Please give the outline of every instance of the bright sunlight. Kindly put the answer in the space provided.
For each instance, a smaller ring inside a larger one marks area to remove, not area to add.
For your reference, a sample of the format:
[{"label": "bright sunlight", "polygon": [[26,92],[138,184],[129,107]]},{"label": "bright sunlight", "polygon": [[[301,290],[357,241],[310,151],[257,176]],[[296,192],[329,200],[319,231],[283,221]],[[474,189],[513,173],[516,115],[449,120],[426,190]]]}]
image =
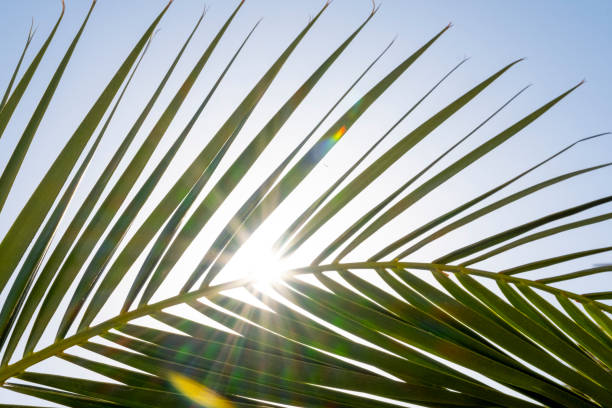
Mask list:
[{"label": "bright sunlight", "polygon": [[240,250],[226,266],[223,272],[223,280],[232,280],[241,277],[250,277],[256,279],[262,283],[270,283],[280,280],[283,273],[296,266],[291,258],[281,258],[279,253],[276,252],[269,243],[269,239],[257,239],[255,238],[247,241]]}]

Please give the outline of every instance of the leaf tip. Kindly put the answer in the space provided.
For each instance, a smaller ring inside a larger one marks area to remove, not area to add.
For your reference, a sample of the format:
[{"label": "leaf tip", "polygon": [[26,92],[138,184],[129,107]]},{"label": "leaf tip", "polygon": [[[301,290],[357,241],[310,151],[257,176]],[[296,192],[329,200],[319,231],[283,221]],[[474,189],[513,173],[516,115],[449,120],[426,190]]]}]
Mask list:
[{"label": "leaf tip", "polygon": [[370,17],[374,16],[378,11],[379,10],[382,3],[381,3],[377,5],[375,1],[376,0],[372,0],[372,11],[371,9]]},{"label": "leaf tip", "polygon": [[510,63],[506,68],[507,69],[508,69],[513,66],[517,64],[526,60],[526,58],[524,57],[517,59]]},{"label": "leaf tip", "polygon": [[36,32],[38,27],[34,27],[34,17],[32,17],[31,25],[29,30],[26,42],[26,48],[30,44]]},{"label": "leaf tip", "polygon": [[565,96],[572,92],[584,84],[586,81],[587,80],[583,79],[581,81],[574,86],[572,87],[561,96]]}]

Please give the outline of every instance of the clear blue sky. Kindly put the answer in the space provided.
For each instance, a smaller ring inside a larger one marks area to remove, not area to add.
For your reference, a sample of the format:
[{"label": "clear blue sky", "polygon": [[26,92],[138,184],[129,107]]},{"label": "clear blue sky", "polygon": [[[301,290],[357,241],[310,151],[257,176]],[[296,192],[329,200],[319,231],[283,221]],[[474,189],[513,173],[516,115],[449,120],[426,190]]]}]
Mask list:
[{"label": "clear blue sky", "polygon": [[[232,197],[244,197],[255,188],[254,181],[305,135],[374,56],[397,34],[397,42],[331,118],[328,125],[395,65],[451,21],[455,25],[371,108],[306,182],[303,193],[291,197],[260,238],[277,233],[292,213],[325,188],[449,69],[467,55],[472,58],[385,141],[378,154],[474,84],[516,58],[527,58],[420,144],[316,236],[304,256],[316,254],[324,243],[322,236],[344,229],[369,205],[374,204],[461,137],[527,83],[534,86],[435,169],[439,169],[584,78],[588,82],[533,125],[456,177],[443,191],[436,192],[376,235],[353,256],[367,255],[380,248],[389,235],[399,236],[426,220],[478,194],[534,164],[578,138],[612,129],[611,30],[612,2],[602,0],[585,2],[549,0],[531,1],[385,0],[378,14],[334,66],[282,130],[270,149]],[[138,37],[166,2],[159,0],[100,0],[32,145],[0,220],[0,235],[4,234],[18,211]],[[321,0],[247,0],[153,157],[151,169],[183,127],[251,26],[262,16],[264,20],[227,77],[209,108],[204,113],[160,186],[160,197],[271,63],[322,4]],[[150,50],[75,198],[82,199],[151,93],[206,4],[210,11],[150,117],[157,118],[191,67],[237,2],[224,0],[176,0],[162,21]],[[231,149],[228,158],[234,157],[293,91],[368,14],[372,5],[366,0],[335,0],[293,55]],[[558,185],[475,224],[416,254],[416,259],[425,260],[476,239],[545,214],[610,194],[612,171],[608,169]],[[60,1],[42,0],[1,1],[0,6],[0,87],[3,91],[21,51],[32,16],[38,29],[26,61],[26,65],[47,35],[59,12]],[[63,22],[13,120],[0,142],[0,167],[5,164],[41,94],[90,5],[86,0],[67,0],[67,11]],[[499,268],[567,252],[610,245],[610,222],[564,235],[527,248],[522,248],[481,267]],[[554,175],[612,160],[612,137],[580,145],[511,188],[508,193]],[[610,261],[610,254],[557,266],[556,272]],[[579,292],[601,289],[602,280],[593,280],[569,289]],[[610,211],[609,205],[581,214],[577,219]],[[149,119],[134,146],[144,138],[155,121]],[[197,260],[195,247],[185,261],[186,269]],[[12,401],[15,395],[0,390],[0,402]],[[226,219],[212,221],[211,228],[222,228]],[[242,203],[235,199],[227,214],[232,213]],[[215,238],[201,237],[201,246]],[[35,400],[18,397],[26,404]]]}]

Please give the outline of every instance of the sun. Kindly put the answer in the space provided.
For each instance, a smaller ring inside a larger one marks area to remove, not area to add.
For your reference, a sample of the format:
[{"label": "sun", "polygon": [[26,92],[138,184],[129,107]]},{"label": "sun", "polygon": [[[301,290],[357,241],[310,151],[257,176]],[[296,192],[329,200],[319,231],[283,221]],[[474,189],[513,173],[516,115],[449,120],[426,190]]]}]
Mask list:
[{"label": "sun", "polygon": [[261,283],[271,283],[276,282],[282,279],[284,273],[291,269],[291,263],[290,259],[281,257],[279,253],[272,248],[272,245],[262,240],[257,240],[253,239],[246,242],[227,265],[224,271],[227,279],[233,278],[233,279],[246,277],[254,279]]},{"label": "sun", "polygon": [[262,251],[258,251],[253,268],[253,273],[251,276],[261,283],[271,283],[276,282],[282,279],[284,273],[289,270],[289,261],[285,258],[281,258],[279,254],[270,249],[266,249],[262,248]]}]

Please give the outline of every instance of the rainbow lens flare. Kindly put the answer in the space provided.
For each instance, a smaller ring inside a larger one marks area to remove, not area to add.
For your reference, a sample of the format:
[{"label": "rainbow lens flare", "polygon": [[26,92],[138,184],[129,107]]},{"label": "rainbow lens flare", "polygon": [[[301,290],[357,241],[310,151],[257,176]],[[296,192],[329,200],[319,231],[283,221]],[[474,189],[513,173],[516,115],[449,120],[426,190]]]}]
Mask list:
[{"label": "rainbow lens flare", "polygon": [[200,383],[182,375],[175,373],[171,373],[167,376],[169,380],[178,391],[192,401],[206,408],[235,408],[231,403]]}]

